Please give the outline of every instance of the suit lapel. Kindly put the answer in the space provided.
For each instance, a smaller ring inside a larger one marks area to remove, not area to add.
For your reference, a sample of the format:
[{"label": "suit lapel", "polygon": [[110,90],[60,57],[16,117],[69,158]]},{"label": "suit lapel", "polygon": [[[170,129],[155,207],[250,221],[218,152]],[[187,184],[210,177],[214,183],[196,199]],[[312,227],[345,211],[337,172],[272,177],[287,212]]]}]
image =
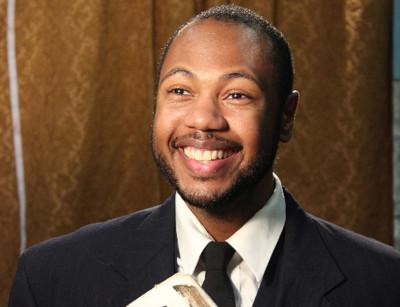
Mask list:
[{"label": "suit lapel", "polygon": [[138,218],[135,215],[127,218],[118,234],[113,237],[114,239],[107,251],[100,250],[96,255],[112,268],[114,272],[120,276],[119,280],[125,281],[119,292],[110,300],[115,302],[115,306],[125,306],[173,274],[176,270],[176,255],[175,212],[174,197],[170,197],[160,206],[156,209],[152,210],[144,219],[139,226],[132,219]]},{"label": "suit lapel", "polygon": [[253,306],[257,307],[262,306],[266,306],[266,302],[271,306],[320,306],[324,300],[324,296],[335,287],[344,281],[344,277],[331,255],[320,235],[314,220],[303,211],[289,193],[285,191],[286,211],[287,213],[285,227],[281,237],[272,257],[265,274]]}]

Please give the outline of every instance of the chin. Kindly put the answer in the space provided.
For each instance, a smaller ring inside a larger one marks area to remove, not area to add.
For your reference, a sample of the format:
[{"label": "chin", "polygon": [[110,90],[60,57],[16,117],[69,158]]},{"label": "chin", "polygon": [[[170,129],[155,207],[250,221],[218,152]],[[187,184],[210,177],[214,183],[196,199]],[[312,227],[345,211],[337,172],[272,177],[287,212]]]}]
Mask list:
[{"label": "chin", "polygon": [[232,207],[240,206],[241,204],[245,205],[246,199],[263,179],[268,171],[266,163],[263,168],[256,168],[250,167],[239,172],[228,187],[224,188],[217,188],[207,189],[203,187],[203,189],[190,189],[182,186],[179,181],[175,181],[176,185],[175,186],[182,198],[190,205],[210,211],[215,212],[223,212],[228,209],[230,210],[235,209]]},{"label": "chin", "polygon": [[213,192],[201,190],[199,191],[180,188],[178,183],[176,188],[178,192],[187,204],[200,208],[208,210],[215,210],[219,208],[224,208],[228,207],[228,205],[232,203],[233,196],[229,188],[223,192],[219,191],[213,191]]}]

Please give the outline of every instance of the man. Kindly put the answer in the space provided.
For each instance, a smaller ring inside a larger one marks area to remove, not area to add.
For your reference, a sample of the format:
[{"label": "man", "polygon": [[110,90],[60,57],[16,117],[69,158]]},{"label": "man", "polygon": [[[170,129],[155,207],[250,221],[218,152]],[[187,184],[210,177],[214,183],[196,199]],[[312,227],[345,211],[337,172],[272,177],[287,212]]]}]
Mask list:
[{"label": "man", "polygon": [[[235,6],[220,6],[199,14],[181,27],[167,43],[161,58],[152,139],[154,157],[158,165],[178,192],[160,206],[106,222],[87,226],[71,234],[45,242],[31,248],[22,256],[11,293],[9,306],[124,306],[178,271],[192,275],[220,306],[400,306],[400,254],[390,247],[347,231],[305,213],[287,191],[283,189],[279,179],[273,172],[273,163],[279,142],[290,140],[299,94],[292,90],[293,76],[290,51],[282,34],[254,12]],[[212,269],[209,263],[218,258],[218,254],[224,258],[223,269]]]}]

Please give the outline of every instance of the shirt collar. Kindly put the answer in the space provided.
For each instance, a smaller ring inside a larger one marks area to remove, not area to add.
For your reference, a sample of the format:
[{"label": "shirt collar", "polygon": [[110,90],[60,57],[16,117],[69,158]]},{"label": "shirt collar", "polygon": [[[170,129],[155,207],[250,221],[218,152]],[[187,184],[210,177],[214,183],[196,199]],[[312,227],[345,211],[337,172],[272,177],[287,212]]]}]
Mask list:
[{"label": "shirt collar", "polygon": [[[237,231],[230,237],[227,241],[236,251],[251,270],[255,277],[258,283],[262,278],[284,226],[286,217],[284,196],[281,182],[274,173],[275,187],[271,196],[265,205]],[[180,193],[176,193],[176,227],[179,252],[179,261],[185,273],[193,275],[203,250],[208,243],[214,239],[211,236],[193,214],[179,194]]]},{"label": "shirt collar", "polygon": [[178,261],[184,272],[188,274],[193,275],[194,272],[200,258],[202,252],[208,243],[213,240],[212,236],[207,231],[188,207],[177,191],[175,199],[176,207],[176,223],[177,241],[179,253]]},{"label": "shirt collar", "polygon": [[278,177],[274,173],[275,183],[275,188],[271,196],[265,205],[250,219],[237,231],[230,237],[227,241],[236,251],[250,268],[258,282],[260,282],[266,269],[284,226],[286,217],[285,203],[283,191],[281,183]]}]

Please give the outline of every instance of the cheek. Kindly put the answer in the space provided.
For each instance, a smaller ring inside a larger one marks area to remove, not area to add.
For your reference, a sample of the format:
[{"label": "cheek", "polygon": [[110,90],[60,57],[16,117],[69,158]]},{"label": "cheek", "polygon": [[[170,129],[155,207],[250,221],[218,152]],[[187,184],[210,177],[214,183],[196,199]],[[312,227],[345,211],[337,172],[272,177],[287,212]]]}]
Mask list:
[{"label": "cheek", "polygon": [[153,139],[159,148],[161,144],[160,144],[163,139],[165,139],[166,133],[168,131],[168,127],[166,126],[167,122],[164,118],[161,112],[157,111],[156,111],[153,122]]},{"label": "cheek", "polygon": [[153,126],[153,137],[156,144],[158,148],[162,148],[168,145],[174,134],[176,130],[178,121],[175,112],[170,112],[165,107],[157,109],[154,117]]},{"label": "cheek", "polygon": [[273,123],[269,122],[267,116],[259,115],[260,113],[255,114],[251,114],[250,116],[244,116],[243,114],[239,121],[235,123],[236,127],[235,132],[241,139],[242,144],[244,145],[244,149],[247,154],[251,156],[255,155],[267,144],[269,139],[273,133]]},{"label": "cheek", "polygon": [[247,153],[252,155],[259,151],[262,146],[263,140],[263,138],[259,127],[251,126],[247,126],[245,130],[243,131],[242,135],[244,146],[245,149]]}]

